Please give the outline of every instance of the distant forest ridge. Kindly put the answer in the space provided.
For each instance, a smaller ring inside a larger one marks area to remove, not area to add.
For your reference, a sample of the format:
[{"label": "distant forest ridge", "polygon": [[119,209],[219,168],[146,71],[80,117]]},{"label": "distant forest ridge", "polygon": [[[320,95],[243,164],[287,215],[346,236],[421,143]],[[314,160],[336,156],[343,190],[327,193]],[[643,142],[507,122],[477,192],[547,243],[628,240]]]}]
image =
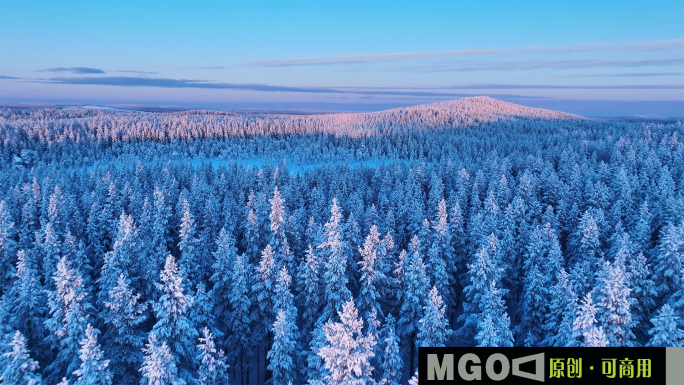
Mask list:
[{"label": "distant forest ridge", "polygon": [[284,134],[327,134],[353,136],[364,136],[400,133],[406,131],[436,130],[475,126],[513,120],[530,120],[577,121],[587,119],[578,115],[556,111],[527,107],[486,97],[470,97],[457,100],[367,113],[346,113],[303,115],[271,114],[257,115],[205,110],[151,113],[122,113],[93,109],[42,109],[36,110],[9,108],[0,109],[0,123],[3,127],[3,139],[10,139],[14,135],[35,140],[51,142],[69,140],[124,141],[132,139],[157,140]]}]

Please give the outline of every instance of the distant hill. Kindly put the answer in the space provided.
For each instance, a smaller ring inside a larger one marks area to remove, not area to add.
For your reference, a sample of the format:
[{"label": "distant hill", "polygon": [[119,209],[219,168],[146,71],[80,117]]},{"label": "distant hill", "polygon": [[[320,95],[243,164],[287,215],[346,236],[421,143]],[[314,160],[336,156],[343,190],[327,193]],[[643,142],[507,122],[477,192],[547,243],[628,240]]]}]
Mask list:
[{"label": "distant hill", "polygon": [[241,136],[250,135],[326,133],[336,135],[359,136],[390,134],[416,130],[423,131],[472,127],[484,124],[525,120],[546,121],[578,121],[586,118],[574,114],[522,106],[485,97],[470,97],[451,101],[365,113],[303,114],[262,114],[204,110],[176,111],[161,111],[149,108],[146,113],[128,110],[124,112],[105,107],[89,108],[71,107],[67,109],[54,108],[36,109],[9,108],[0,110],[0,124],[8,123],[5,129],[7,135],[12,136],[40,138],[41,141],[59,141],[73,138],[117,141],[135,139],[149,140]]}]

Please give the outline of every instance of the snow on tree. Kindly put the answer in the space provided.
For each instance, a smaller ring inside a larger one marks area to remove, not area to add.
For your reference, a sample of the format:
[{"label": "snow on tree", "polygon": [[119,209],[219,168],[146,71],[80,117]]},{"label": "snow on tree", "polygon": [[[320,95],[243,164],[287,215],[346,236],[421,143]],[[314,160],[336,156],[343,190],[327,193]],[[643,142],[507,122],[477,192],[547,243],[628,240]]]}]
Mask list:
[{"label": "snow on tree", "polygon": [[337,203],[337,199],[333,197],[330,220],[324,225],[324,242],[317,246],[317,247],[323,250],[322,257],[325,261],[325,266],[323,274],[325,285],[325,306],[323,312],[319,315],[319,320],[327,320],[342,310],[342,305],[348,301],[351,297],[351,293],[347,287],[348,280],[346,270],[348,257],[343,253],[345,248],[341,240],[340,232],[341,210]]},{"label": "snow on tree", "polygon": [[184,292],[182,275],[184,271],[180,272],[173,256],[168,255],[164,268],[160,274],[160,281],[157,285],[162,294],[158,301],[153,303],[156,320],[151,332],[161,341],[167,345],[174,357],[174,367],[177,363],[181,378],[187,381],[190,376],[189,372],[193,366],[196,346],[194,342],[197,338],[197,332],[188,315],[193,298]]},{"label": "snow on tree", "polygon": [[298,292],[299,296],[297,301],[304,310],[302,317],[303,321],[302,333],[309,333],[317,319],[322,303],[321,283],[319,277],[321,267],[321,262],[314,252],[313,247],[309,245],[304,258],[300,263],[297,273]]},{"label": "snow on tree", "polygon": [[656,285],[656,290],[659,296],[668,300],[683,284],[681,271],[684,269],[684,221],[678,226],[670,224],[661,231],[661,238],[656,252],[654,256],[653,269],[653,273]]},{"label": "snow on tree", "polygon": [[199,337],[199,343],[197,346],[200,352],[196,362],[199,362],[198,377],[198,383],[202,385],[229,385],[229,375],[228,370],[229,366],[226,361],[223,350],[217,352],[214,340],[214,338],[208,328],[204,327],[202,331],[202,336]]},{"label": "snow on tree", "polygon": [[655,317],[650,320],[653,326],[649,331],[650,339],[646,346],[657,347],[684,347],[684,331],[678,327],[678,318],[669,304],[664,304]]},{"label": "snow on tree", "polygon": [[187,278],[184,282],[187,291],[193,290],[192,285],[204,282],[204,276],[207,275],[208,269],[205,268],[207,264],[200,258],[199,241],[196,235],[195,219],[190,212],[190,207],[187,200],[183,200],[183,205],[182,217],[179,229],[179,239],[178,247],[181,253],[179,260],[179,264],[182,271],[184,271]]},{"label": "snow on tree", "polygon": [[186,381],[178,377],[175,360],[165,341],[159,346],[156,335],[153,331],[149,337],[149,341],[143,349],[144,357],[144,362],[140,370],[142,374],[143,378],[142,384],[147,385],[185,385]]},{"label": "snow on tree", "polygon": [[368,322],[368,316],[374,308],[377,314],[382,314],[382,310],[378,301],[379,297],[378,291],[376,287],[376,282],[379,274],[376,268],[376,259],[380,242],[380,235],[377,230],[377,226],[373,225],[370,229],[370,233],[366,238],[363,248],[359,249],[362,260],[358,262],[361,272],[361,279],[358,303],[358,309]]},{"label": "snow on tree", "polygon": [[373,383],[372,374],[373,368],[370,364],[370,358],[374,355],[373,351],[376,341],[371,334],[364,335],[362,331],[364,321],[358,317],[358,312],[351,298],[343,306],[339,316],[340,322],[327,321],[323,326],[323,330],[327,343],[318,350],[318,354],[325,362],[325,368],[330,372],[325,377],[326,383],[330,385],[363,385]]},{"label": "snow on tree", "polygon": [[228,345],[237,357],[244,377],[245,363],[251,338],[251,326],[253,321],[252,300],[250,289],[250,267],[246,266],[245,255],[242,254],[237,256],[235,263],[233,264],[231,288],[227,299],[230,306],[229,329],[231,333],[228,333]]},{"label": "snow on tree", "polygon": [[97,341],[97,335],[98,331],[89,324],[86,327],[85,337],[81,342],[81,348],[80,352],[81,366],[72,374],[78,378],[74,383],[76,385],[108,385],[112,383],[112,377],[108,368],[110,361],[103,359],[103,354],[100,346]]},{"label": "snow on tree", "polygon": [[210,280],[214,284],[211,292],[214,308],[214,312],[219,323],[226,323],[229,319],[229,302],[224,300],[232,290],[233,270],[237,257],[237,250],[233,236],[224,227],[220,231],[216,243],[217,249],[214,253],[214,262],[212,266],[212,274]]},{"label": "snow on tree", "polygon": [[272,329],[273,335],[273,343],[271,348],[267,355],[269,361],[268,370],[272,372],[271,384],[276,385],[286,385],[296,380],[295,356],[296,352],[296,342],[297,328],[295,320],[296,316],[296,311],[294,315],[285,309],[279,309]]},{"label": "snow on tree", "polygon": [[277,266],[274,259],[274,252],[270,244],[266,246],[261,255],[261,261],[256,269],[257,275],[255,282],[252,288],[255,295],[261,314],[263,325],[267,331],[271,327],[275,314],[274,292],[278,273]]},{"label": "snow on tree", "polygon": [[444,347],[447,340],[451,333],[448,321],[445,317],[445,308],[441,297],[438,293],[436,286],[433,286],[429,294],[429,299],[425,308],[425,316],[419,320],[419,324],[417,338],[417,343],[419,347]]},{"label": "snow on tree", "polygon": [[271,213],[269,214],[270,224],[270,228],[272,235],[270,243],[274,250],[274,257],[276,264],[279,268],[286,265],[289,269],[293,269],[292,258],[285,234],[284,223],[286,218],[284,202],[277,186],[275,186],[273,198],[269,199],[271,206]]},{"label": "snow on tree", "polygon": [[109,293],[117,284],[118,279],[122,275],[128,278],[138,276],[137,272],[133,265],[140,254],[141,248],[139,237],[139,232],[131,216],[124,213],[120,216],[116,238],[114,242],[112,251],[106,253],[104,259],[104,264],[102,268],[100,276],[97,282],[100,289],[98,297],[98,304],[100,308],[105,308],[104,304],[108,299]]},{"label": "snow on tree", "polygon": [[577,315],[573,324],[574,338],[575,336],[576,342],[572,345],[586,347],[603,347],[608,346],[609,342],[603,330],[602,326],[597,325],[596,315],[597,309],[592,300],[591,293],[588,293],[579,305],[575,315]]},{"label": "snow on tree", "polygon": [[133,290],[129,285],[125,276],[121,273],[115,287],[109,291],[108,300],[103,304],[108,310],[105,322],[107,326],[103,339],[105,352],[112,363],[113,380],[118,384],[130,384],[139,383],[139,378],[137,370],[142,361],[141,349],[143,345],[144,336],[142,326],[147,319],[146,311],[148,307],[148,302],[141,302],[140,294],[135,294]]},{"label": "snow on tree", "polygon": [[11,222],[10,213],[9,213],[4,200],[0,200],[0,296],[6,291],[10,282],[15,275],[14,268],[14,263],[16,243],[14,239],[16,231],[14,228],[14,222]]},{"label": "snow on tree", "polygon": [[44,346],[45,330],[43,323],[47,314],[47,298],[37,273],[38,267],[33,255],[20,249],[17,253],[16,278],[5,294],[0,299],[0,332],[20,331],[33,349],[48,350],[48,346]]},{"label": "snow on tree", "polygon": [[492,281],[489,289],[482,297],[483,304],[482,313],[479,318],[477,325],[477,333],[475,337],[478,346],[483,347],[512,347],[514,342],[513,336],[510,326],[510,322],[502,295],[503,290],[496,290],[496,281]]},{"label": "snow on tree", "polygon": [[578,234],[575,236],[579,238],[579,244],[577,247],[577,255],[570,261],[571,279],[573,283],[573,289],[579,296],[583,296],[587,293],[594,287],[595,281],[594,273],[602,267],[603,259],[603,254],[601,250],[598,225],[596,220],[591,213],[588,211],[583,214],[579,224]]},{"label": "snow on tree", "polygon": [[48,383],[55,383],[59,378],[71,375],[80,365],[78,352],[80,348],[79,343],[85,335],[85,324],[89,323],[89,313],[93,312],[92,306],[85,300],[88,293],[83,286],[83,279],[76,270],[72,269],[66,257],[62,257],[59,262],[53,278],[55,285],[55,290],[48,291],[48,303],[50,311],[50,317],[45,322],[45,326],[51,333],[49,339],[53,347],[58,350],[56,358],[46,369]]},{"label": "snow on tree", "polygon": [[[463,289],[466,299],[463,303],[463,314],[459,316],[459,322],[463,322],[462,327],[456,331],[460,344],[466,345],[473,344],[475,336],[478,332],[478,325],[483,316],[484,310],[486,303],[485,298],[490,295],[490,291],[500,280],[503,268],[499,266],[499,249],[498,242],[495,236],[491,234],[486,245],[481,246],[472,263],[468,265],[468,277],[471,283]],[[506,289],[497,289],[497,296],[501,299],[506,292]]]},{"label": "snow on tree", "polygon": [[380,333],[384,341],[384,350],[382,353],[383,360],[382,361],[382,378],[379,384],[382,385],[400,385],[403,363],[399,348],[399,340],[395,332],[394,326],[395,322],[394,317],[390,314],[388,314],[385,319],[385,324],[381,330]]},{"label": "snow on tree", "polygon": [[397,327],[397,333],[402,340],[413,341],[404,346],[405,350],[404,353],[411,369],[414,367],[416,354],[416,336],[419,330],[419,325],[418,321],[424,317],[424,308],[429,297],[430,285],[429,279],[426,274],[426,269],[419,251],[420,249],[420,241],[415,235],[411,242],[402,278],[403,284],[401,288],[403,298],[400,311],[400,316]]},{"label": "snow on tree", "polygon": [[0,363],[4,365],[0,372],[0,383],[7,385],[39,385],[41,382],[41,377],[39,373],[34,373],[39,369],[39,364],[30,357],[30,353],[26,345],[26,338],[17,330],[13,336],[9,346],[11,350],[3,354],[4,359],[0,359]]},{"label": "snow on tree", "polygon": [[597,286],[593,291],[599,306],[597,310],[597,320],[601,324],[611,346],[633,346],[635,337],[631,330],[635,325],[630,310],[633,300],[630,295],[629,278],[625,272],[624,262],[621,258],[617,258],[614,264],[605,261],[601,271],[597,273],[598,278]]},{"label": "snow on tree", "polygon": [[561,268],[556,277],[556,282],[551,291],[551,300],[545,322],[543,328],[545,337],[539,345],[548,346],[566,347],[572,345],[575,340],[573,334],[573,324],[575,317],[575,313],[577,306],[577,298],[570,284],[567,273]]}]

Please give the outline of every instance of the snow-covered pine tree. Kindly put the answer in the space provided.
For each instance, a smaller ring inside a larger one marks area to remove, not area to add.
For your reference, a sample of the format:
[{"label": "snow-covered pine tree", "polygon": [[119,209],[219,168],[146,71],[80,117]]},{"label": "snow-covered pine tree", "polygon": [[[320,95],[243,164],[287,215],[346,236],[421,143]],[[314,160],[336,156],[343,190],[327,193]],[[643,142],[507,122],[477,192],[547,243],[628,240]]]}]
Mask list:
[{"label": "snow-covered pine tree", "polygon": [[159,345],[155,332],[151,332],[149,336],[149,341],[143,349],[144,357],[144,363],[140,369],[143,379],[141,384],[146,385],[184,385],[187,383],[178,376],[175,360],[165,341]]},{"label": "snow-covered pine tree", "polygon": [[186,381],[192,377],[191,372],[194,366],[197,332],[188,315],[193,298],[184,292],[181,276],[185,273],[179,270],[173,255],[168,255],[164,268],[160,274],[160,281],[157,285],[159,290],[162,294],[158,301],[153,304],[156,320],[150,335],[154,334],[157,338],[168,346],[173,357],[173,366],[178,366],[180,377]]},{"label": "snow-covered pine tree", "polygon": [[358,249],[362,260],[358,262],[361,272],[361,279],[358,301],[359,304],[358,309],[367,322],[369,321],[368,316],[374,308],[378,315],[382,315],[382,310],[378,301],[379,297],[378,291],[376,287],[376,281],[383,278],[379,277],[380,273],[376,270],[376,259],[380,242],[380,235],[377,230],[377,226],[373,225],[370,229],[370,233],[366,238],[363,248]]},{"label": "snow-covered pine tree", "polygon": [[403,363],[399,348],[399,341],[394,329],[395,319],[390,313],[385,318],[385,324],[380,332],[381,338],[383,338],[384,344],[384,350],[382,353],[382,378],[379,384],[382,385],[400,385]]},{"label": "snow-covered pine tree", "polygon": [[370,358],[374,355],[373,350],[376,342],[372,335],[363,335],[363,321],[359,316],[352,298],[343,305],[339,316],[340,322],[327,321],[323,326],[323,330],[327,343],[318,350],[318,354],[325,362],[325,368],[330,372],[325,376],[326,384],[331,385],[365,385],[373,382],[372,375],[373,368],[370,364]]},{"label": "snow-covered pine tree", "polygon": [[405,262],[405,269],[402,274],[402,300],[400,312],[401,316],[398,321],[397,328],[397,333],[401,339],[412,342],[405,345],[403,353],[412,372],[415,365],[415,360],[417,353],[415,342],[419,327],[418,321],[424,317],[424,309],[429,299],[430,284],[429,279],[426,274],[426,269],[419,251],[420,249],[420,242],[417,236],[413,236]]},{"label": "snow-covered pine tree", "polygon": [[85,337],[80,343],[81,347],[80,353],[81,365],[73,374],[77,378],[73,385],[107,385],[112,384],[112,377],[108,367],[110,361],[104,359],[100,346],[97,341],[97,335],[98,331],[89,324],[86,326]]},{"label": "snow-covered pine tree", "polygon": [[546,322],[543,324],[544,338],[539,344],[543,346],[551,346],[564,347],[571,346],[575,340],[573,334],[573,324],[575,317],[575,313],[577,306],[577,298],[570,284],[567,273],[563,268],[556,274],[556,282],[551,291],[551,301],[546,318]]},{"label": "snow-covered pine tree", "polygon": [[2,368],[0,371],[0,382],[4,385],[39,385],[41,382],[41,375],[35,372],[40,368],[38,363],[30,357],[30,353],[26,345],[26,338],[17,330],[13,335],[10,344],[9,342],[10,351],[3,353],[3,357],[0,357],[0,363],[2,363]]},{"label": "snow-covered pine tree", "polygon": [[190,211],[190,206],[187,200],[183,200],[183,209],[181,221],[179,228],[179,240],[178,247],[181,253],[178,264],[187,277],[183,282],[185,288],[190,294],[194,290],[193,285],[205,282],[205,276],[209,272],[208,263],[200,258],[199,241],[197,238],[196,231],[195,219]]},{"label": "snow-covered pine tree", "polygon": [[297,302],[304,310],[302,317],[302,335],[305,339],[305,345],[308,345],[309,335],[313,328],[318,316],[322,303],[321,285],[319,275],[322,267],[319,259],[315,254],[312,246],[309,245],[304,258],[300,263],[297,273],[298,292],[299,294]]},{"label": "snow-covered pine tree", "polygon": [[15,251],[16,247],[14,223],[11,219],[9,211],[4,200],[0,200],[0,297],[4,294],[8,288],[11,281],[15,274],[14,269]]},{"label": "snow-covered pine tree", "polygon": [[273,335],[273,343],[270,350],[266,356],[269,361],[268,370],[272,372],[272,377],[269,383],[275,385],[287,385],[293,383],[296,379],[295,357],[296,355],[296,341],[297,329],[296,322],[291,313],[285,309],[278,309],[278,313],[272,329]]},{"label": "snow-covered pine tree", "polygon": [[[109,292],[114,289],[121,274],[127,278],[140,276],[133,265],[142,251],[139,236],[139,232],[131,216],[123,212],[119,218],[119,224],[115,240],[111,251],[106,253],[104,257],[104,264],[102,268],[100,276],[97,281],[99,287],[98,298],[98,306],[103,313],[107,313],[104,303],[109,300]],[[104,319],[111,315],[104,314]],[[130,285],[131,281],[126,283]]]},{"label": "snow-covered pine tree", "polygon": [[678,327],[678,318],[669,304],[664,304],[656,316],[650,320],[653,326],[649,331],[650,339],[646,346],[659,347],[684,347],[684,331]]},{"label": "snow-covered pine tree", "polygon": [[482,297],[483,304],[481,305],[482,311],[477,324],[477,333],[475,337],[478,346],[485,347],[512,347],[514,342],[513,336],[510,326],[510,319],[506,311],[505,303],[502,297],[505,289],[496,289],[496,281],[492,281],[488,291]]},{"label": "snow-covered pine tree", "polygon": [[316,247],[322,249],[322,256],[325,266],[323,276],[326,287],[325,294],[325,305],[324,309],[319,316],[319,321],[322,322],[331,318],[342,310],[342,305],[348,301],[351,297],[351,293],[347,287],[348,280],[346,270],[348,258],[344,253],[345,246],[341,240],[340,227],[340,223],[342,216],[341,210],[337,203],[337,199],[333,197],[330,220],[324,225],[325,230],[323,236],[324,242]]},{"label": "snow-covered pine tree", "polygon": [[141,349],[143,345],[144,336],[142,325],[147,319],[148,302],[141,302],[140,294],[135,294],[129,285],[125,276],[120,273],[116,286],[109,291],[108,298],[104,304],[107,310],[105,319],[106,329],[103,339],[105,352],[112,364],[113,381],[117,384],[127,385],[140,383],[139,375],[137,369],[142,363],[142,356]]},{"label": "snow-covered pine tree", "polygon": [[239,367],[242,372],[242,379],[246,374],[246,364],[251,338],[251,326],[254,320],[252,310],[253,305],[250,289],[250,267],[246,265],[245,254],[240,254],[233,265],[231,286],[229,294],[227,299],[231,309],[228,326],[228,345],[236,356],[233,362],[239,363]]},{"label": "snow-covered pine tree", "polygon": [[48,303],[50,311],[50,316],[45,322],[45,326],[52,334],[48,337],[53,346],[57,351],[57,355],[53,362],[45,368],[48,375],[46,379],[48,383],[54,384],[62,377],[71,375],[80,365],[79,358],[80,342],[85,335],[85,325],[90,322],[90,315],[95,311],[85,298],[88,294],[87,289],[83,287],[83,280],[77,271],[71,268],[70,264],[66,257],[62,257],[57,265],[57,269],[53,277],[55,289],[48,292]]},{"label": "snow-covered pine tree", "polygon": [[597,309],[592,300],[591,293],[588,293],[579,305],[576,313],[576,317],[573,323],[573,328],[575,341],[572,346],[593,347],[603,347],[608,346],[609,342],[603,330],[602,326],[597,325],[596,315]]},{"label": "snow-covered pine tree", "polygon": [[198,384],[203,385],[229,385],[229,374],[228,372],[229,366],[226,361],[223,350],[217,351],[215,346],[214,337],[206,326],[202,331],[202,334],[199,338],[199,343],[197,346],[200,352],[197,358],[199,364],[198,375]]},{"label": "snow-covered pine tree", "polygon": [[425,315],[418,321],[419,324],[416,344],[420,347],[444,347],[451,333],[448,320],[445,317],[445,307],[441,297],[438,293],[436,286],[433,286],[429,293],[429,298],[425,307]]},{"label": "snow-covered pine tree", "polygon": [[233,236],[224,227],[220,231],[216,242],[217,250],[213,253],[214,257],[214,262],[212,266],[212,274],[210,280],[213,285],[211,292],[213,306],[214,306],[213,312],[216,317],[216,321],[220,324],[228,324],[230,316],[229,301],[224,300],[228,298],[232,288],[233,270],[237,257],[237,250]]},{"label": "snow-covered pine tree", "polygon": [[603,267],[597,274],[597,285],[593,291],[594,295],[599,306],[597,310],[597,321],[601,324],[611,346],[623,346],[627,347],[636,345],[635,337],[632,331],[635,324],[631,314],[631,308],[633,300],[630,294],[631,292],[629,278],[625,272],[624,262],[621,258],[617,258],[612,265],[609,261],[605,261]]}]

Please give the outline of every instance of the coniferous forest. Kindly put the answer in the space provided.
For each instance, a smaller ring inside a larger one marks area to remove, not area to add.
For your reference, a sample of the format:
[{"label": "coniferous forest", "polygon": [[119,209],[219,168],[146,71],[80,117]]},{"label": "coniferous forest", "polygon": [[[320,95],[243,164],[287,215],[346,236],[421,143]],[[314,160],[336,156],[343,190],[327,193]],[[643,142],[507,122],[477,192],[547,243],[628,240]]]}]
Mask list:
[{"label": "coniferous forest", "polygon": [[681,122],[637,122],[591,118],[524,107],[487,98],[470,98],[374,113],[314,115],[239,114],[214,111],[146,112],[75,109],[0,109],[0,371],[2,384],[405,384],[416,380],[418,346],[680,346],[684,345],[684,128]]}]

